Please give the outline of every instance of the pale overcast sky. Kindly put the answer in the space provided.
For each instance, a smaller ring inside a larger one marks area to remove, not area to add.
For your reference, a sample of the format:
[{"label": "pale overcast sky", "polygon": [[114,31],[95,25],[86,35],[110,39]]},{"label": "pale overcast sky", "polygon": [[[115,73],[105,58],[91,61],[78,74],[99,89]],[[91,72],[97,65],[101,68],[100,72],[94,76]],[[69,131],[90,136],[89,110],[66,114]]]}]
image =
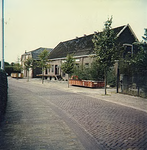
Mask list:
[{"label": "pale overcast sky", "polygon": [[[102,31],[104,23],[107,19],[113,16],[113,22],[112,27],[116,27],[128,24],[130,24],[132,28],[139,40],[142,40],[141,36],[144,34],[144,28],[147,28],[147,0],[4,0],[5,2],[5,61],[10,62],[16,62],[18,57],[20,58],[22,54],[26,51],[30,51],[36,49],[40,47],[53,48],[60,42],[68,40],[73,39],[77,36],[80,37],[86,34],[91,34],[95,31]],[[0,61],[1,59],[1,51],[2,47],[0,41]],[[0,16],[1,14],[1,3],[0,5]],[[1,30],[1,23],[0,28]],[[1,35],[0,40],[1,42]]]}]

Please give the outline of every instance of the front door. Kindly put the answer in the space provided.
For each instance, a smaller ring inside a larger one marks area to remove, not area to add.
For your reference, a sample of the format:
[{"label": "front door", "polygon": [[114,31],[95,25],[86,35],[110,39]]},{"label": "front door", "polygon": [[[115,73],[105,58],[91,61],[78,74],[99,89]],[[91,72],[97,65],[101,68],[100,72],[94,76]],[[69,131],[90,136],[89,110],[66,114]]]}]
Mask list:
[{"label": "front door", "polygon": [[58,73],[58,65],[55,65],[55,75],[59,74]]}]

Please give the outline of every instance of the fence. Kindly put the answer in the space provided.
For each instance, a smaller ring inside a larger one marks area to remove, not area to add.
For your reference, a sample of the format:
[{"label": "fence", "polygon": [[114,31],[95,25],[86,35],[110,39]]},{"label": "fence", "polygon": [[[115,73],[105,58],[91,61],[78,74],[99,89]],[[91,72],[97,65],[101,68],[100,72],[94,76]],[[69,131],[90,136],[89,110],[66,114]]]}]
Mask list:
[{"label": "fence", "polygon": [[1,70],[0,71],[0,122],[3,120],[5,112],[6,112],[7,98],[8,92],[7,94],[8,90],[7,92],[8,86],[7,77],[5,72]]},{"label": "fence", "polygon": [[147,75],[135,77],[136,76],[132,77],[126,75],[122,75],[124,76],[122,77],[121,78],[122,83],[121,81],[120,84],[121,92],[125,94],[129,94],[131,95],[138,96],[142,97],[147,98]]}]

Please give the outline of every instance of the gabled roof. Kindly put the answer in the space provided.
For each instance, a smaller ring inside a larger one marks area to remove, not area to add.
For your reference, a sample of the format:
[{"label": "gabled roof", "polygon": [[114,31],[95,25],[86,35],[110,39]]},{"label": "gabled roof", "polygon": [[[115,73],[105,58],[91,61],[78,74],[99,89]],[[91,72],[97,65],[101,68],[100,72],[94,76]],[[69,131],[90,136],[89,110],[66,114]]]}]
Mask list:
[{"label": "gabled roof", "polygon": [[[66,54],[73,54],[74,56],[78,56],[89,55],[94,53],[93,48],[93,43],[92,41],[94,33],[90,35],[85,35],[82,37],[77,38],[70,40],[62,42],[59,43],[51,52],[49,58],[51,59],[55,59],[64,58],[68,55]],[[126,26],[122,26],[115,28],[112,29],[117,37],[120,37],[117,39],[121,38],[120,39],[119,43],[120,42],[122,41],[122,43],[126,42],[131,43],[138,40],[135,35],[132,31],[129,25],[124,25]],[[125,38],[124,38],[125,34],[131,39]],[[100,32],[96,34],[100,34],[102,32]],[[129,34],[130,36],[127,35]],[[132,36],[131,38],[129,37]],[[123,37],[122,35],[123,33]],[[126,31],[127,30],[129,31]]]},{"label": "gabled roof", "polygon": [[39,60],[38,55],[45,50],[47,50],[49,53],[54,49],[50,48],[45,48],[41,47],[39,48],[28,52],[24,52],[26,53],[22,55],[27,55],[31,54],[33,59],[34,59],[38,60],[38,58]]},{"label": "gabled roof", "polygon": [[122,32],[123,34],[123,32],[126,28],[130,28],[129,29],[133,35],[135,39],[135,41],[138,41],[138,39],[136,35],[129,24],[128,23],[125,27],[124,25],[124,29],[123,27],[122,29],[117,35],[118,38],[121,34]]}]

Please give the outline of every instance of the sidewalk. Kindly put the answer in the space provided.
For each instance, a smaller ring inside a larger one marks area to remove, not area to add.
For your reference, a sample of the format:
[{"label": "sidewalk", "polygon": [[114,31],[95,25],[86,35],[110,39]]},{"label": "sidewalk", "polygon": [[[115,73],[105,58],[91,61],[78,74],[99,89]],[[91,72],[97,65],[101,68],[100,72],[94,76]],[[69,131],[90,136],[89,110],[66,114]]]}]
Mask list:
[{"label": "sidewalk", "polygon": [[[142,98],[134,96],[127,95],[119,93],[116,93],[116,89],[112,88],[107,89],[107,95],[104,95],[104,89],[95,89],[82,87],[74,86],[69,86],[69,88],[68,89],[68,85],[67,81],[53,81],[45,80],[43,85],[40,79],[36,79],[32,78],[34,79],[29,79],[31,80],[27,83],[30,84],[34,83],[39,85],[45,88],[51,87],[60,89],[61,90],[68,91],[66,92],[71,92],[79,94],[88,95],[86,96],[92,97],[103,100],[110,102],[115,103],[139,110],[146,112],[147,112],[147,99]],[[19,82],[27,82],[27,79],[20,79]]]}]

